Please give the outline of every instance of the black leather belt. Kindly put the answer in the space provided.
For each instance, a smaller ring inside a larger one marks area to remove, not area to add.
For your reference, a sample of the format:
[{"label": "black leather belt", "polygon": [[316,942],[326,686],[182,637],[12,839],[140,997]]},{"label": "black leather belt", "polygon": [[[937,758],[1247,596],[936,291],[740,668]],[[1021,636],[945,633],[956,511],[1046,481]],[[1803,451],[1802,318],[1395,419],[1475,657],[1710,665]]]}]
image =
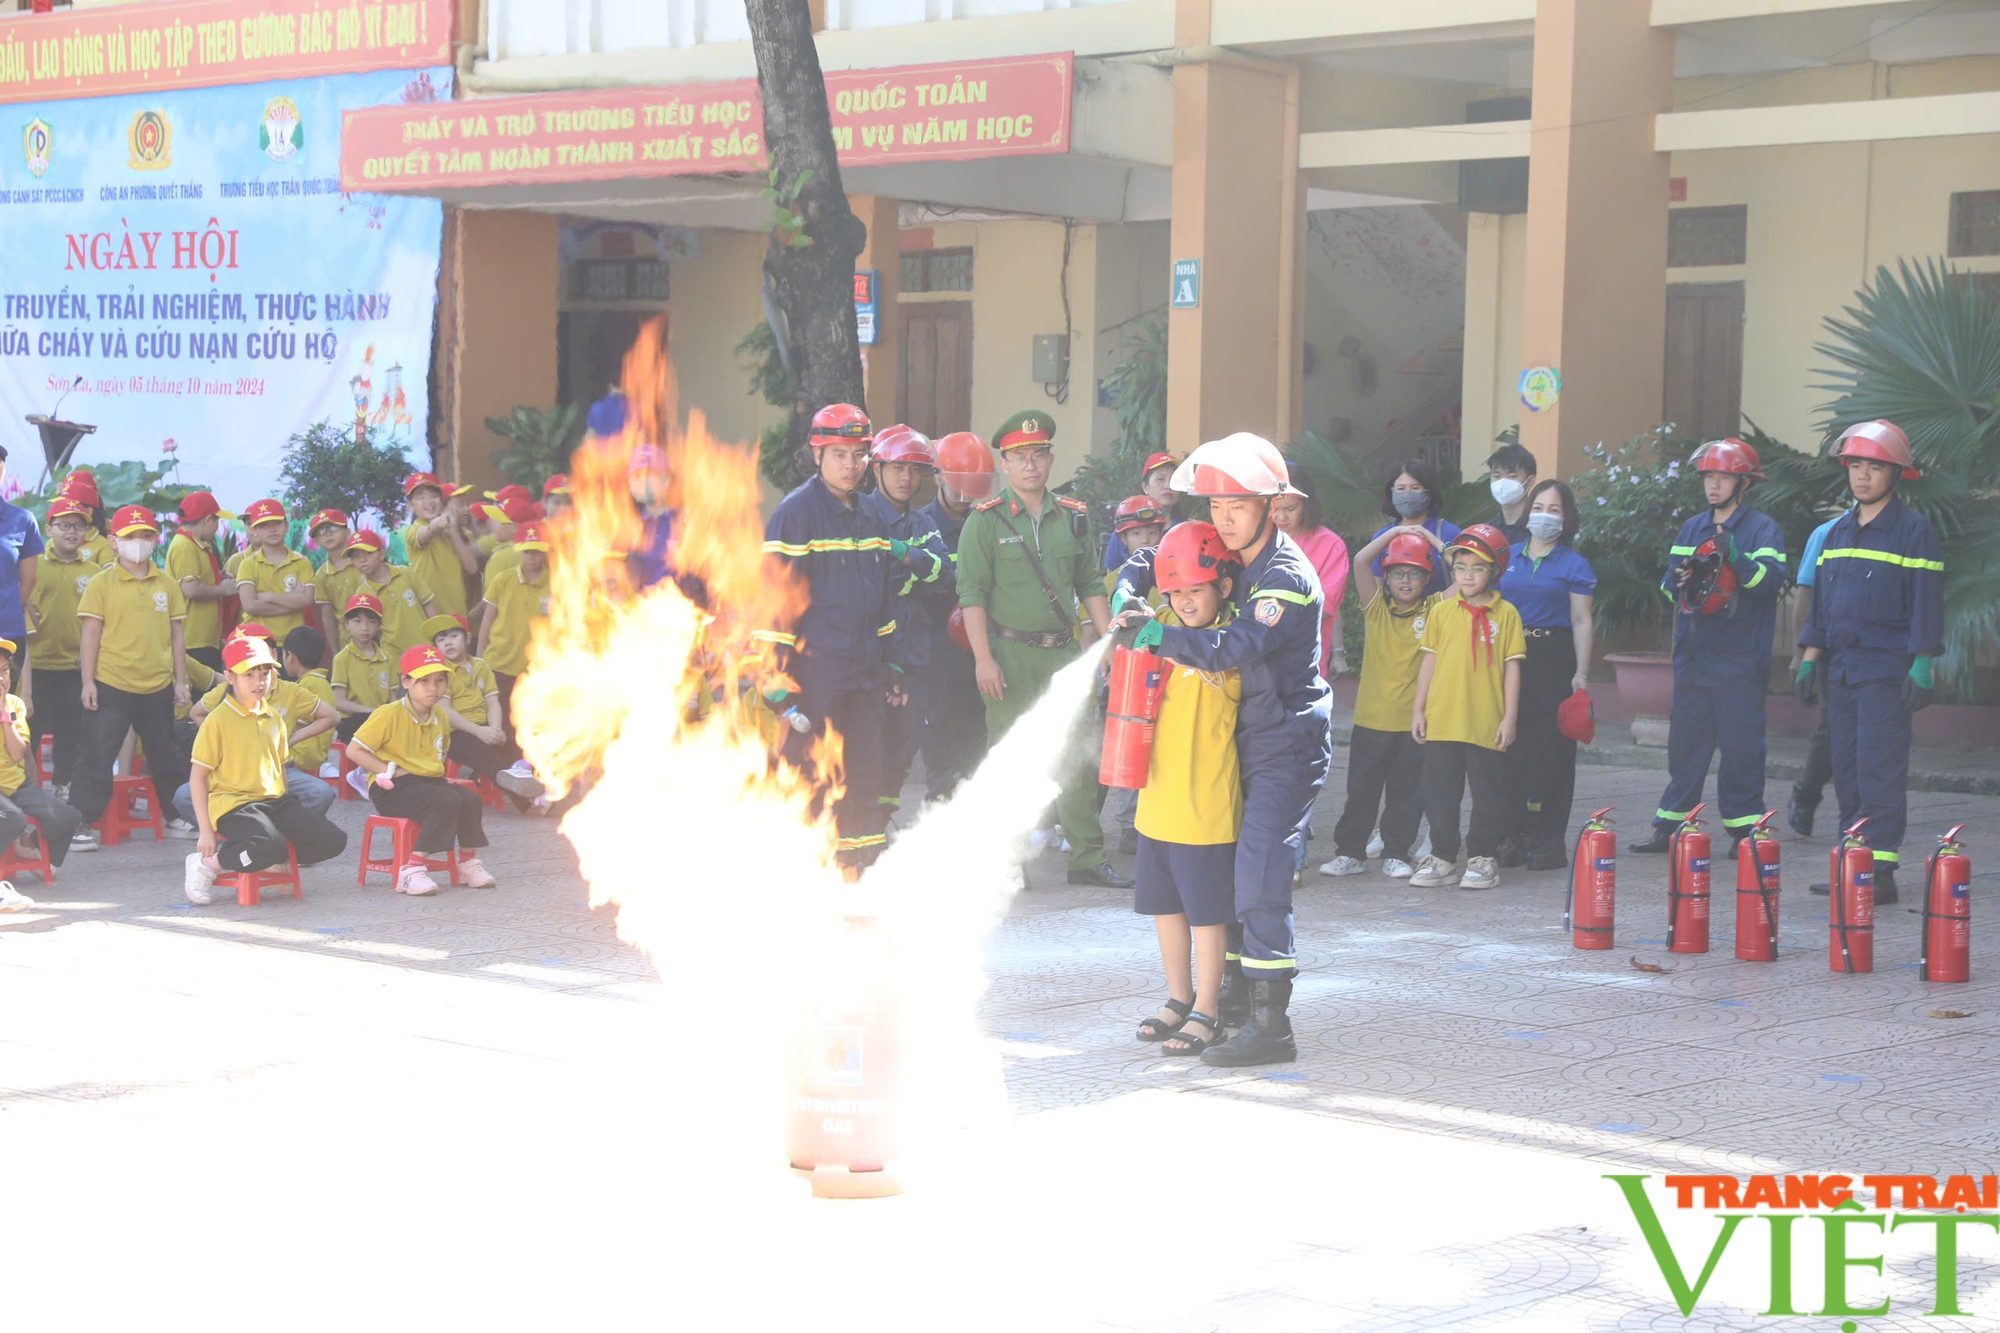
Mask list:
[{"label": "black leather belt", "polygon": [[1038,648],[1051,649],[1066,647],[1074,641],[1073,630],[1068,628],[1058,631],[1035,632],[1019,631],[989,620],[989,632],[997,638]]}]

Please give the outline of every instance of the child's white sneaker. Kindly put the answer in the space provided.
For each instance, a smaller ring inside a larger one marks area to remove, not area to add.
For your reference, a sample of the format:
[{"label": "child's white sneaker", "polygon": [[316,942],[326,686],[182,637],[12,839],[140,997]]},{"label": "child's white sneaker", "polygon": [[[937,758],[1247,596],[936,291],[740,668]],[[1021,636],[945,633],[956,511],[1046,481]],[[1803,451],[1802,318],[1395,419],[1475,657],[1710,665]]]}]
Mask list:
[{"label": "child's white sneaker", "polygon": [[533,765],[524,757],[515,761],[505,771],[519,776],[532,778],[534,774]]},{"label": "child's white sneaker", "polygon": [[1385,876],[1395,879],[1410,879],[1414,872],[1410,863],[1403,860],[1390,858],[1384,861],[1382,865],[1382,872]]},{"label": "child's white sneaker", "polygon": [[1372,831],[1365,849],[1365,858],[1372,859],[1380,857],[1384,849],[1384,840],[1379,828]]},{"label": "child's white sneaker", "polygon": [[367,799],[370,776],[369,771],[357,766],[349,771],[346,781],[363,799]]},{"label": "child's white sneaker", "polygon": [[212,903],[212,891],[218,872],[209,869],[201,853],[195,852],[188,855],[185,860],[184,895],[191,904],[206,905]]},{"label": "child's white sneaker", "polygon": [[1497,887],[1499,883],[1497,860],[1493,857],[1470,857],[1458,886],[1464,889],[1489,889]]},{"label": "child's white sneaker", "polygon": [[544,786],[532,773],[524,775],[511,768],[497,774],[494,780],[496,785],[505,792],[531,801],[544,793]]},{"label": "child's white sneaker", "polygon": [[340,765],[338,760],[330,755],[327,760],[323,762],[318,771],[318,777],[330,781],[338,780],[340,773]]},{"label": "child's white sneaker", "polygon": [[29,909],[35,907],[35,900],[21,893],[8,881],[0,880],[0,913],[10,913]]},{"label": "child's white sneaker", "polygon": [[498,882],[477,857],[460,855],[458,865],[461,877],[465,885],[474,889],[485,889],[495,887]]},{"label": "child's white sneaker", "polygon": [[418,860],[404,864],[400,871],[395,886],[396,891],[414,896],[424,896],[435,894],[439,887],[429,874],[424,864]]},{"label": "child's white sneaker", "polygon": [[1409,882],[1414,887],[1444,887],[1459,884],[1460,873],[1455,863],[1445,861],[1434,855],[1427,855],[1418,859]]},{"label": "child's white sneaker", "polygon": [[1334,877],[1352,876],[1364,873],[1366,868],[1365,863],[1348,855],[1339,855],[1318,867],[1321,874]]}]

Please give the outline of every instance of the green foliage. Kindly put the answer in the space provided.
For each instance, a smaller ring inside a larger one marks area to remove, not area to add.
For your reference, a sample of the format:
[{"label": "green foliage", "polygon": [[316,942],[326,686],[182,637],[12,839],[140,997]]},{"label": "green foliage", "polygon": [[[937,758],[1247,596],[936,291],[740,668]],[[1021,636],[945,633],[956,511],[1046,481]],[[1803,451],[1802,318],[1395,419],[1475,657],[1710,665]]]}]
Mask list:
[{"label": "green foliage", "polygon": [[812,239],[805,231],[806,218],[796,204],[800,195],[816,174],[812,169],[803,170],[789,185],[780,186],[779,169],[774,165],[768,172],[768,184],[760,192],[772,206],[772,213],[768,227],[780,244],[795,248],[802,248],[812,245]]},{"label": "green foliage", "polygon": [[1665,425],[1621,443],[1598,445],[1584,450],[1595,465],[1570,479],[1579,506],[1580,528],[1574,546],[1592,562],[1598,581],[1593,611],[1600,638],[1608,639],[1627,627],[1659,629],[1671,621],[1672,604],[1661,588],[1672,542],[1687,515],[1702,503],[1698,480],[1684,466],[1699,441]]},{"label": "green foliage", "polygon": [[511,442],[508,447],[495,456],[495,462],[510,480],[538,493],[549,476],[569,471],[571,457],[584,435],[587,419],[585,405],[574,403],[560,405],[547,411],[517,405],[506,418],[486,418],[487,429]]},{"label": "green foliage", "polygon": [[1110,533],[1117,504],[1139,491],[1140,471],[1147,457],[1165,448],[1168,333],[1164,310],[1130,324],[1119,350],[1123,358],[1105,378],[1113,399],[1121,433],[1106,452],[1085,457],[1070,481],[1058,489],[1089,504],[1092,523],[1100,538]]},{"label": "green foliage", "polygon": [[[356,439],[352,427],[321,421],[290,437],[279,476],[285,487],[284,498],[297,526],[320,508],[338,508],[353,516],[367,511],[390,517],[398,513],[404,503],[402,483],[411,468],[405,447],[384,436]],[[294,550],[304,543],[301,526],[292,536]]]},{"label": "green foliage", "polygon": [[[101,500],[108,516],[124,505],[139,504],[158,514],[175,510],[183,496],[202,487],[165,482],[165,478],[174,467],[172,462],[157,468],[136,460],[125,460],[120,462],[84,465],[96,478]],[[45,522],[48,507],[56,495],[62,481],[75,468],[66,468],[52,475],[44,488],[14,497],[11,502],[35,515],[38,523]]]},{"label": "green foliage", "polygon": [[793,386],[780,355],[777,339],[768,321],[760,321],[733,349],[741,367],[749,376],[748,393],[760,396],[766,404],[785,410],[787,417],[765,428],[758,441],[760,474],[775,488],[787,493],[807,479],[803,461],[788,445],[789,415],[794,396]]}]

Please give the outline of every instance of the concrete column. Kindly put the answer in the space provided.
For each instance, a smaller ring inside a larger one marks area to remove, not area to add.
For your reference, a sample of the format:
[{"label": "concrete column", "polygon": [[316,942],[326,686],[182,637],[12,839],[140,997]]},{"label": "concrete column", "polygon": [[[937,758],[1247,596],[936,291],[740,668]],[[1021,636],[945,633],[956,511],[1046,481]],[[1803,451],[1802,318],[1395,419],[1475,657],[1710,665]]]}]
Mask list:
[{"label": "concrete column", "polygon": [[857,269],[873,269],[879,274],[877,327],[878,343],[862,348],[866,369],[866,409],[878,429],[895,422],[898,408],[901,332],[901,320],[897,300],[900,272],[900,201],[883,197],[849,196],[850,207],[867,229],[867,242],[856,262]]},{"label": "concrete column", "polygon": [[484,427],[487,417],[503,417],[516,405],[552,409],[557,393],[560,219],[554,215],[522,210],[475,210],[454,208],[447,217],[448,301],[440,306],[440,340],[446,344],[440,372],[441,402],[432,406],[447,426],[440,434],[440,452],[449,447],[453,478],[491,484],[501,480],[492,456],[506,443]]},{"label": "concrete column", "polygon": [[1662,408],[1669,159],[1653,149],[1654,116],[1672,106],[1673,33],[1650,26],[1650,0],[1537,0],[1522,362],[1525,366],[1550,365],[1561,373],[1563,391],[1555,409],[1523,413],[1521,441],[1535,453],[1543,476],[1567,476],[1581,469],[1585,446],[1631,437],[1657,423]]},{"label": "concrete column", "polygon": [[[1200,306],[1170,311],[1167,445],[1182,455],[1203,441],[1246,429],[1282,442],[1296,431],[1302,411],[1303,267],[1304,204],[1298,180],[1298,71],[1290,65],[1246,60],[1178,66],[1172,73],[1174,119],[1170,261],[1200,260]],[[1163,290],[1170,281],[1171,268],[1157,277]]]}]

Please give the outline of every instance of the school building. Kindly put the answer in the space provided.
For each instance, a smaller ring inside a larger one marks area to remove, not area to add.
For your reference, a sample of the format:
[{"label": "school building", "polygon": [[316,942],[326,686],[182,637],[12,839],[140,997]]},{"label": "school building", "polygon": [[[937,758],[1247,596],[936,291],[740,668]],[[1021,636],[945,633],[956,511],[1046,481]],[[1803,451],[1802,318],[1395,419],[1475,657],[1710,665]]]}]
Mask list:
[{"label": "school building", "polygon": [[[1734,430],[1741,412],[1795,447],[1816,444],[1815,340],[1878,265],[1942,255],[1981,282],[2000,283],[2000,5],[1974,0],[896,0],[811,0],[848,190],[870,231],[869,410],[930,432],[991,427],[1021,406],[1045,407],[1059,425],[1059,472],[1117,432],[1102,384],[1136,328],[1163,317],[1170,333],[1170,446],[1247,428],[1282,439],[1308,428],[1385,459],[1415,452],[1478,469],[1497,433],[1516,424],[1548,474],[1577,471],[1582,447],[1670,420],[1709,437]],[[751,396],[734,346],[759,321],[767,204],[755,163],[755,66],[741,0],[461,0],[457,132],[393,107],[349,118],[342,176],[361,188],[430,194],[448,202],[438,364],[442,440],[475,476],[494,446],[483,418],[601,393],[638,321],[664,311],[683,396],[726,435],[751,440],[776,412]]]}]

